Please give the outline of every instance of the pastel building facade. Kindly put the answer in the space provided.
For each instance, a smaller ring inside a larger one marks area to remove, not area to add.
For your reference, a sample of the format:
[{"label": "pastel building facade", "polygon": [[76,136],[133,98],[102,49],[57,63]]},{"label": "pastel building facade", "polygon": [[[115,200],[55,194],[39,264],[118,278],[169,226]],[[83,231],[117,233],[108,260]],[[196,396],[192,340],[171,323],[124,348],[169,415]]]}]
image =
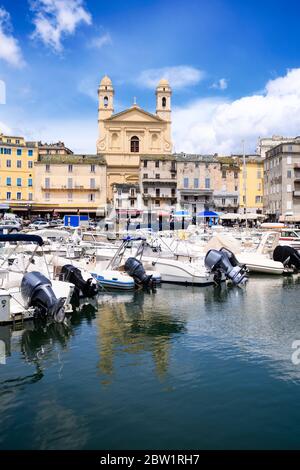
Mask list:
[{"label": "pastel building facade", "polygon": [[172,92],[168,81],[164,79],[160,81],[156,89],[156,114],[151,113],[140,108],[136,102],[127,110],[114,114],[114,89],[110,78],[106,76],[101,80],[98,92],[98,128],[99,134],[97,142],[97,153],[105,158],[107,165],[107,179],[108,201],[112,201],[114,184],[131,183],[139,184],[140,156],[145,155],[166,155],[172,153],[171,126],[171,96]]},{"label": "pastel building facade", "polygon": [[0,204],[3,209],[10,209],[22,213],[27,212],[34,203],[35,199],[35,178],[34,165],[38,158],[38,147],[37,142],[29,142],[25,141],[24,137],[18,136],[8,136],[0,133]]},{"label": "pastel building facade", "polygon": [[42,155],[35,164],[36,184],[36,189],[35,193],[36,203],[35,209],[40,212],[56,213],[81,214],[87,213],[93,216],[104,216],[106,212],[106,166],[105,161],[102,157],[95,155],[84,155],[69,154],[65,155]]}]

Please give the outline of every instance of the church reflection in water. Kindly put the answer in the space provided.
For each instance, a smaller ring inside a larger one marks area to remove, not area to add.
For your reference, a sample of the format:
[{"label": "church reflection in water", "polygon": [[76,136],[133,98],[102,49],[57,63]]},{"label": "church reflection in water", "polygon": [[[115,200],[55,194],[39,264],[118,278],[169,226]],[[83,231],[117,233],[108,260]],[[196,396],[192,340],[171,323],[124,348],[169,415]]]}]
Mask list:
[{"label": "church reflection in water", "polygon": [[19,326],[0,326],[1,363],[17,352],[22,362],[34,366],[35,373],[28,376],[24,368],[24,378],[18,377],[19,381],[40,381],[44,376],[48,368],[56,362],[58,371],[63,362],[65,353],[69,352],[68,362],[77,354],[75,348],[80,348],[80,355],[89,367],[96,358],[95,364],[102,383],[111,383],[115,375],[120,373],[120,365],[128,365],[128,361],[135,361],[135,365],[144,364],[148,360],[147,368],[153,370],[158,378],[163,379],[170,368],[173,349],[185,334],[191,339],[203,334],[207,334],[230,340],[234,337],[244,339],[251,335],[257,337],[262,331],[273,332],[281,317],[267,314],[270,302],[276,292],[286,292],[281,290],[300,282],[299,278],[252,278],[245,289],[233,288],[227,285],[198,288],[171,285],[163,286],[155,293],[144,292],[124,293],[102,293],[95,304],[84,305],[71,316],[67,324],[27,322]]},{"label": "church reflection in water", "polygon": [[142,292],[137,292],[133,294],[113,295],[104,297],[99,309],[99,314],[96,321],[99,329],[99,337],[100,355],[99,366],[101,373],[111,377],[114,371],[114,363],[118,354],[127,354],[138,355],[145,352],[150,352],[154,363],[156,373],[159,377],[163,377],[167,372],[169,364],[169,355],[172,336],[185,332],[185,326],[181,319],[176,320],[172,314],[172,306],[168,302],[161,299],[160,304],[158,304],[156,295]]}]

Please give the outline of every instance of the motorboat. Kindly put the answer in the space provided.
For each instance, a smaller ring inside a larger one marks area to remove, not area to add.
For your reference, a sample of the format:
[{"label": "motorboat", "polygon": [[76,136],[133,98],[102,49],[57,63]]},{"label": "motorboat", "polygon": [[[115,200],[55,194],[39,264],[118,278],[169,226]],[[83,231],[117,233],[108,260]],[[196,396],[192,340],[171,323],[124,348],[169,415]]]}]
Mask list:
[{"label": "motorboat", "polygon": [[[211,285],[215,284],[215,275],[209,272],[204,265],[204,258],[199,260],[199,252],[183,252],[181,254],[173,247],[169,244],[165,243],[164,239],[155,234],[150,234],[150,240],[142,237],[128,237],[128,241],[135,242],[140,241],[140,245],[136,246],[134,243],[126,248],[128,253],[124,252],[123,257],[127,258],[133,256],[141,259],[147,273],[153,276],[159,275],[161,282],[170,283],[199,286]],[[113,256],[109,250],[104,250],[101,255],[105,260],[109,259]],[[226,277],[222,276],[222,282]]]},{"label": "motorboat", "polygon": [[253,249],[250,246],[248,251],[244,246],[244,249],[237,240],[228,234],[215,234],[208,243],[205,250],[214,249],[218,249],[225,248],[233,252],[237,260],[240,264],[245,265],[250,272],[278,275],[282,275],[285,270],[285,267],[283,263],[272,259],[273,251],[278,244],[279,232],[266,232],[262,235],[259,245]]},{"label": "motorboat", "polygon": [[[11,243],[11,251],[0,259],[0,295],[3,302],[1,307],[5,306],[0,315],[0,322],[5,323],[28,319],[39,316],[44,317],[49,315],[57,321],[63,321],[66,313],[72,311],[72,307],[70,302],[74,289],[74,284],[62,282],[51,277],[46,261],[42,264],[43,254],[42,247],[44,242],[41,237],[33,235],[23,234],[10,234],[6,235],[0,235],[0,243]],[[26,243],[34,244],[34,248],[30,254],[18,253],[18,248]],[[40,249],[41,257],[37,256]]]},{"label": "motorboat", "polygon": [[146,241],[142,237],[125,236],[121,244],[105,268],[100,270],[100,274],[94,273],[95,276],[100,285],[106,287],[110,286],[116,288],[118,286],[123,289],[131,289],[130,285],[133,279],[134,287],[155,288],[157,284],[161,282],[161,276],[153,267],[146,270],[144,268],[144,263],[140,260],[142,259],[143,249],[137,250],[136,256],[126,256],[126,252],[129,247],[132,247],[132,242],[142,242]]},{"label": "motorboat", "polygon": [[[55,253],[56,255],[66,257],[70,259],[76,258],[80,258],[83,253],[82,247],[77,244],[72,238],[69,231],[56,228],[47,228],[36,231],[28,232],[29,235],[37,235],[42,237],[44,242],[43,249],[44,253]],[[28,244],[24,250],[28,248]]]}]

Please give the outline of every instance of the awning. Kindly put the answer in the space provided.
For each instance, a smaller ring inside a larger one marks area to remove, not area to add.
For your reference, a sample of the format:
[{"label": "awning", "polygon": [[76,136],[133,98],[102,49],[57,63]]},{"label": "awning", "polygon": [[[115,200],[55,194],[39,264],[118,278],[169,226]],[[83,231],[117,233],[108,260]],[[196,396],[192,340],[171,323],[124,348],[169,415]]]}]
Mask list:
[{"label": "awning", "polygon": [[202,211],[197,214],[197,217],[219,217],[219,214],[213,211]]},{"label": "awning", "polygon": [[222,215],[219,217],[223,220],[235,220],[239,219],[239,214],[235,213],[227,213]]},{"label": "awning", "polygon": [[[77,208],[79,207],[61,208],[57,207],[56,206],[55,211],[56,214],[60,213],[69,214],[67,213],[73,214],[71,213],[76,213],[76,215],[82,214],[95,213],[96,213],[98,209],[96,207],[94,208]],[[39,209],[40,211],[47,210],[48,212],[52,212],[53,209]]]},{"label": "awning", "polygon": [[265,215],[261,214],[253,213],[248,213],[246,214],[239,214],[240,221],[241,220],[246,220],[246,217],[249,220],[257,220],[259,218],[265,219]]}]

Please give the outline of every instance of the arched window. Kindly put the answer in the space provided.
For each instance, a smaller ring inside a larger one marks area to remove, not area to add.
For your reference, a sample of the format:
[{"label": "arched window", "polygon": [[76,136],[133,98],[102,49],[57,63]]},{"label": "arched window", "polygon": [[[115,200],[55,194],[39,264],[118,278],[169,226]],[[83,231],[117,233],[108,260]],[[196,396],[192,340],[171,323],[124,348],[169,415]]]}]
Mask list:
[{"label": "arched window", "polygon": [[137,136],[133,136],[131,139],[131,152],[138,153],[139,151],[139,138]]},{"label": "arched window", "polygon": [[162,107],[165,108],[166,106],[166,97],[163,97],[162,100]]},{"label": "arched window", "polygon": [[106,95],[103,99],[104,103],[104,107],[107,107],[108,105],[108,101],[109,101],[107,96]]}]

